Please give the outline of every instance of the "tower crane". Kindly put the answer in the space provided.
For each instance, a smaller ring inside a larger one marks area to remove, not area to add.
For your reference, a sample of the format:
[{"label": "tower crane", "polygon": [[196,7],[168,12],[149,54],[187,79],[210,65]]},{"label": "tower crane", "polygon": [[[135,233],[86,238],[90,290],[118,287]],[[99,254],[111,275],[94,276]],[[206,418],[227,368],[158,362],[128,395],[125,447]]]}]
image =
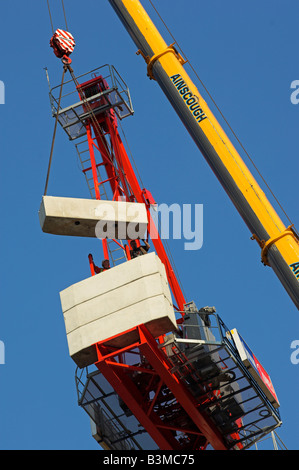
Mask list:
[{"label": "tower crane", "polygon": [[[119,132],[119,121],[133,114],[131,98],[125,82],[113,66],[105,65],[80,76],[75,75],[70,57],[76,42],[69,32],[58,28],[52,36],[50,44],[56,56],[62,61],[63,72],[61,85],[49,89],[55,127],[59,123],[71,141],[76,141],[76,148],[92,199],[47,196],[48,177],[39,212],[40,224],[44,232],[58,235],[101,238],[104,258],[109,264],[99,268],[95,265],[92,253],[88,254],[91,276],[60,292],[70,355],[76,364],[76,383],[79,403],[91,418],[93,436],[104,449],[119,450],[164,449],[177,451],[245,449],[281,425],[278,400],[270,377],[238,331],[227,327],[213,306],[197,308],[196,303],[185,297],[152,215],[155,199],[149,190],[141,187]],[[183,59],[172,44],[168,48],[138,0],[108,0],[137,44],[139,53],[145,58],[149,77],[159,83],[261,246],[264,263],[271,265],[295,303],[299,301],[296,263],[298,259],[298,240],[293,227],[285,228],[211,113],[183,68]],[[134,258],[134,241],[139,246],[143,239],[146,246],[153,245],[152,252]],[[64,82],[67,71],[71,78]]]}]

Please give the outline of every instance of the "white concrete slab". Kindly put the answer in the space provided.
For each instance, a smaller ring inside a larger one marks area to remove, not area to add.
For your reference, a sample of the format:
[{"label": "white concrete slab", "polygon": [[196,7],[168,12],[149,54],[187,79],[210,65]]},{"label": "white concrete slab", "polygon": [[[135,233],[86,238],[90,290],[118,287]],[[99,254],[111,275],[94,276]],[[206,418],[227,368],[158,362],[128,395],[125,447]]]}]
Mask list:
[{"label": "white concrete slab", "polygon": [[176,322],[171,295],[167,281],[165,269],[158,256],[153,252],[134,259],[77,283],[60,292],[61,303],[63,312],[70,355],[79,367],[83,367],[96,361],[95,343],[106,340],[110,344],[119,347],[123,347],[138,339],[137,333],[124,332],[141,324],[145,324],[154,337],[176,330]]},{"label": "white concrete slab", "polygon": [[41,227],[44,232],[57,235],[104,238],[115,239],[130,239],[145,238],[147,229],[147,216],[146,209],[144,204],[121,201],[113,201],[73,198],[47,196],[43,196],[39,211],[39,218]]}]

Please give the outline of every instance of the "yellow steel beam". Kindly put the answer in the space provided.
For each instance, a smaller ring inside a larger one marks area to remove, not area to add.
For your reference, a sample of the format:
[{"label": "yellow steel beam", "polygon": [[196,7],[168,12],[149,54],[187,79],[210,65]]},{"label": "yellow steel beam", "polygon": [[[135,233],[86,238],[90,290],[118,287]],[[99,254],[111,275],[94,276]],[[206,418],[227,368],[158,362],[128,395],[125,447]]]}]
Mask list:
[{"label": "yellow steel beam", "polygon": [[172,45],[168,46],[139,1],[135,0],[108,0],[124,24],[138,48],[138,52],[143,56],[147,63],[147,68],[149,77],[156,80],[163,90],[206,159],[252,233],[252,238],[256,239],[262,249],[262,262],[272,267],[297,307],[299,309],[299,245],[297,236],[292,227],[286,227],[268,200],[266,196],[236,150],[232,143],[219,124],[203,98],[183,67],[185,62]]}]

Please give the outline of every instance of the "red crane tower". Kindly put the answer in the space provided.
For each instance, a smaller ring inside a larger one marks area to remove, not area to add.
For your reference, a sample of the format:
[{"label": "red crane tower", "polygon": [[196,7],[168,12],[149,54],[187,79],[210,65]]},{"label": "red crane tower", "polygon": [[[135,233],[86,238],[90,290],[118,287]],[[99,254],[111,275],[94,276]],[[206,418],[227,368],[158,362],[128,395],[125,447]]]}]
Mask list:
[{"label": "red crane tower", "polygon": [[[77,365],[76,380],[79,403],[91,418],[93,436],[105,449],[120,450],[162,449],[180,452],[209,449],[245,449],[280,425],[279,404],[269,377],[236,330],[229,330],[212,307],[197,308],[194,302],[184,298],[181,287],[152,217],[155,201],[149,190],[141,187],[119,133],[119,123],[124,117],[134,114],[128,87],[113,66],[106,65],[78,77],[74,73],[69,55],[61,42],[54,42],[58,34],[68,35],[61,29],[51,41],[55,54],[62,59],[64,71],[70,73],[72,79],[50,90],[52,113],[72,141],[77,139],[76,147],[93,201],[104,201],[140,204],[145,208],[148,223],[146,236],[155,249],[136,260],[131,258],[132,241],[130,237],[119,238],[102,237],[103,259],[109,259],[111,269],[98,274],[92,255],[88,255],[92,278],[82,281],[84,294],[91,281],[95,289],[102,289],[105,282],[111,282],[136,268],[147,260],[159,259],[165,273],[165,289],[171,290],[171,304],[176,324],[170,327],[159,319],[144,321],[142,302],[147,293],[139,290],[141,306],[133,324],[126,320],[127,310],[123,308],[121,317],[123,322],[117,334],[112,335],[107,322],[107,328],[93,329],[92,335],[98,334],[97,340],[92,339],[77,353],[72,356]],[[48,197],[45,192],[40,212],[43,231],[60,234],[59,230],[50,226],[56,216],[48,214]],[[73,216],[68,218],[68,231],[62,234],[85,236],[83,218]],[[58,216],[65,222],[66,213]],[[92,304],[85,310],[89,316]],[[96,306],[101,311],[103,302]],[[118,287],[114,287],[116,300]],[[146,301],[154,303],[152,296]],[[63,94],[62,87],[69,89]]]}]

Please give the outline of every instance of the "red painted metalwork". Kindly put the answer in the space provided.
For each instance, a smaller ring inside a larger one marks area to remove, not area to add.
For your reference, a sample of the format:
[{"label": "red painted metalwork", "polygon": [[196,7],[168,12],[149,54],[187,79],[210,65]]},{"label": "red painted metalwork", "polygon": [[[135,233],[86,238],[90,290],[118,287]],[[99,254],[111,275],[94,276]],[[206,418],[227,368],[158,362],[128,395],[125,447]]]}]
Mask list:
[{"label": "red painted metalwork", "polygon": [[[166,352],[161,347],[164,337],[154,338],[143,324],[129,331],[135,339],[128,343],[126,331],[117,336],[117,343],[122,347],[116,347],[111,338],[96,344],[98,359],[96,366],[136,418],[161,449],[166,450],[204,450],[209,443],[214,449],[223,450],[227,448],[223,437],[213,422],[202,410],[203,405],[213,400],[213,392],[207,393],[203,390],[199,398],[194,397],[177,374],[172,372],[172,365],[168,360]],[[91,113],[86,122],[87,135],[91,164],[94,185],[96,198],[100,199],[100,185],[106,183],[110,185],[114,201],[119,199],[146,204],[150,236],[157,254],[165,266],[169,284],[176,303],[175,309],[180,312],[181,317],[178,321],[178,326],[183,318],[185,299],[151,215],[151,205],[155,204],[155,200],[149,191],[140,186],[119,134],[114,110],[108,106],[106,111],[98,113],[91,112],[99,106],[99,101],[104,107],[108,102],[105,95],[88,101],[88,106],[84,104],[85,109]],[[97,77],[78,86],[79,95],[88,98],[108,89],[103,77]],[[98,181],[97,170],[99,166],[105,167],[107,178],[103,181]],[[127,353],[136,354],[136,363],[126,362]],[[124,248],[128,261],[130,258],[130,240]],[[103,240],[104,257],[108,258],[107,241]],[[90,260],[91,274],[95,274],[94,264],[91,256]],[[97,162],[95,155],[95,148],[102,159]]]},{"label": "red painted metalwork", "polygon": [[[162,450],[204,450],[209,443],[217,450],[227,450],[223,438],[213,422],[198,409],[202,403],[191,395],[187,388],[171,370],[171,365],[168,361],[166,355],[144,325],[140,325],[130,331],[135,333],[138,339],[127,346],[117,349],[109,344],[113,343],[113,337],[96,345],[98,357],[98,361],[95,365],[109,382],[120,397]],[[125,359],[125,354],[133,351],[136,355],[136,364],[126,364]],[[179,433],[179,437],[175,439],[175,432]],[[119,342],[122,335],[118,335]],[[129,331],[122,334],[127,335]]]},{"label": "red painted metalwork", "polygon": [[88,255],[89,263],[92,277],[93,276],[97,273],[95,273],[95,269],[92,255],[90,254]]},{"label": "red painted metalwork", "polygon": [[95,193],[96,199],[100,199],[99,184],[99,182],[97,176],[97,166],[96,164],[94,151],[93,140],[91,134],[91,128],[90,124],[87,124],[86,127],[88,144],[91,163],[91,167],[93,176]]},{"label": "red painted metalwork", "polygon": [[54,54],[59,58],[65,57],[68,58],[68,57],[73,51],[75,46],[75,42],[74,38],[71,33],[68,32],[61,29],[57,29],[53,35],[50,41],[50,45],[53,49]]},{"label": "red painted metalwork", "polygon": [[[128,156],[118,131],[117,120],[113,109],[108,107],[107,111],[95,115],[87,119],[86,130],[91,162],[91,167],[93,176],[96,198],[100,200],[100,185],[109,182],[113,195],[113,199],[118,200],[118,198],[128,201],[142,203],[146,205],[149,227],[149,232],[157,254],[165,266],[168,280],[171,289],[179,311],[183,311],[183,307],[186,302],[180,286],[166,252],[161,239],[153,221],[150,210],[154,199],[149,191],[141,188],[138,181]],[[81,99],[92,96],[92,93],[96,94],[106,90],[108,86],[105,80],[101,77],[97,77],[84,83],[77,88]],[[91,104],[84,104],[84,108],[87,112],[95,109],[101,105],[108,103],[107,98],[104,96],[89,102]],[[104,165],[107,175],[107,179],[99,183],[97,175],[97,166]],[[102,161],[96,162],[94,149],[97,149]],[[108,252],[105,239],[103,245],[104,257],[107,258]]]}]

